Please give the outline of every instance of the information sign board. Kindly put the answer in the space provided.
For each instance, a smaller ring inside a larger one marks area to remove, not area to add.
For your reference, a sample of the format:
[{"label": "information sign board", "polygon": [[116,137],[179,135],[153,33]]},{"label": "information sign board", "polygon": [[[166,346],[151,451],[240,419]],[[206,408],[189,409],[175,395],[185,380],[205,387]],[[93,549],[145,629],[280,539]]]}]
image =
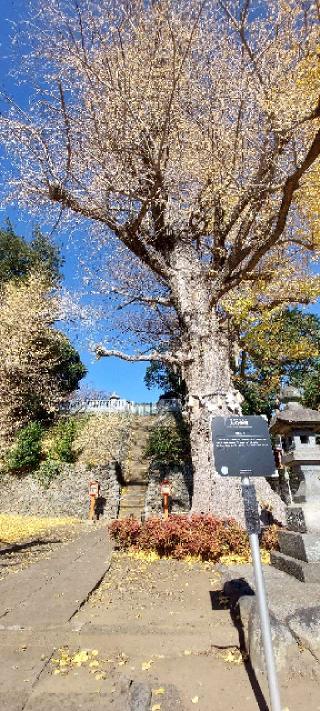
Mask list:
[{"label": "information sign board", "polygon": [[216,471],[222,476],[249,477],[255,476],[270,477],[275,471],[275,462],[267,422],[260,416],[236,416],[216,417],[212,419],[212,436]]},{"label": "information sign board", "polygon": [[90,496],[92,496],[98,498],[99,494],[100,485],[99,482],[95,481],[91,481],[89,485],[89,492]]}]

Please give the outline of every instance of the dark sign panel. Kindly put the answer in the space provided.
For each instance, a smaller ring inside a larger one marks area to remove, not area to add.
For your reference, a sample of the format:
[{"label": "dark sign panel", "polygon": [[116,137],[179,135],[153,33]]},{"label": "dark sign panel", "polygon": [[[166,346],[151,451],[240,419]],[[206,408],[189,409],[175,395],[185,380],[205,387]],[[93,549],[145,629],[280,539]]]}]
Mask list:
[{"label": "dark sign panel", "polygon": [[212,419],[212,432],[215,466],[218,473],[223,476],[258,476],[267,477],[273,475],[275,468],[275,462],[272,449],[267,422],[261,416],[236,416],[218,417]]}]

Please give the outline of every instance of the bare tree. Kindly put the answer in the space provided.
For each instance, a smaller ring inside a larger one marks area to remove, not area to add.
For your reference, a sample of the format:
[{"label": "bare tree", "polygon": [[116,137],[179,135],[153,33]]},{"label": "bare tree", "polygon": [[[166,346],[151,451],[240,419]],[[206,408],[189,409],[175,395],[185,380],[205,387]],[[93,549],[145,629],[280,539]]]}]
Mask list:
[{"label": "bare tree", "polygon": [[212,415],[237,411],[239,404],[231,383],[227,301],[245,296],[250,285],[269,284],[269,302],[279,299],[279,269],[284,261],[299,267],[314,244],[312,232],[300,227],[303,218],[293,197],[320,153],[319,104],[319,82],[311,86],[308,95],[302,92],[300,78],[306,63],[317,63],[319,5],[308,1],[192,0],[59,0],[37,9],[28,27],[28,50],[21,68],[28,66],[38,88],[27,112],[13,106],[1,123],[2,137],[14,164],[7,181],[11,195],[23,205],[56,204],[60,210],[101,225],[104,239],[112,233],[157,280],[158,289],[132,291],[131,298],[175,311],[178,334],[173,350],[131,355],[99,347],[99,355],[179,363],[187,386],[194,474],[194,511],[232,510],[232,504],[219,502],[225,485],[215,473],[209,441],[209,420]]}]

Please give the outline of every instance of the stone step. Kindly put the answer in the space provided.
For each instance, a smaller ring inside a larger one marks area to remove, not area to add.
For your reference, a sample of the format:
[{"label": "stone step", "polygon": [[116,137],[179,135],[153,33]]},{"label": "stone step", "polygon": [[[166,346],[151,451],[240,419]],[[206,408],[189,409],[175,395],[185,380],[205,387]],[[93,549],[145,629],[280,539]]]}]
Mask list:
[{"label": "stone step", "polygon": [[142,511],[144,511],[144,506],[129,506],[127,507],[121,507],[119,511],[119,515],[124,514],[128,515],[133,512],[141,514]]},{"label": "stone step", "polygon": [[141,505],[129,504],[125,504],[127,505],[120,506],[120,511],[125,511],[138,510],[142,510],[144,507],[144,503],[141,507]]},{"label": "stone step", "polygon": [[143,507],[139,506],[127,506],[123,507],[120,507],[119,512],[120,513],[130,513],[131,511],[140,512],[143,510]]},{"label": "stone step", "polygon": [[[122,493],[121,497],[122,499],[130,497],[130,498],[133,497],[144,498],[145,495],[147,490],[147,487],[142,488],[144,489],[134,490],[127,490]],[[130,489],[130,486],[128,486],[128,489]]]},{"label": "stone step", "polygon": [[140,506],[138,505],[143,505],[145,500],[145,496],[135,497],[131,497],[127,496],[129,497],[122,497],[120,501],[120,504],[124,506],[133,505]]},{"label": "stone step", "polygon": [[289,556],[277,551],[271,551],[271,564],[273,567],[286,573],[305,583],[316,583],[320,584],[320,562],[311,562],[309,563]]},{"label": "stone step", "polygon": [[136,498],[140,499],[144,499],[145,497],[146,491],[143,491],[139,492],[125,493],[123,495],[122,493],[121,500],[132,499],[130,498],[136,499]]},{"label": "stone step", "polygon": [[300,560],[306,562],[320,562],[320,544],[319,535],[315,534],[304,534],[292,531],[279,531],[279,543],[281,552],[286,555]]}]

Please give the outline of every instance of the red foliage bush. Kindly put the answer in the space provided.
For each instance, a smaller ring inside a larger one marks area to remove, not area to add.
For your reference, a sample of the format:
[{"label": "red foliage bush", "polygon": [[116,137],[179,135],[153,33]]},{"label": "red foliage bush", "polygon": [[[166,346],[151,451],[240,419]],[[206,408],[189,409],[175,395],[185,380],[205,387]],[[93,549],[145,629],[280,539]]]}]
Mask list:
[{"label": "red foliage bush", "polygon": [[[110,534],[122,550],[132,548],[147,551],[155,551],[161,556],[170,556],[178,559],[182,559],[190,555],[197,556],[206,561],[217,561],[223,556],[230,554],[245,555],[249,554],[249,544],[247,532],[233,519],[219,519],[209,515],[195,515],[189,516],[171,515],[167,520],[156,518],[150,518],[142,524],[134,519],[115,520],[109,526]],[[269,550],[277,547],[277,527],[273,526],[263,533],[263,546]]]},{"label": "red foliage bush", "polygon": [[234,552],[241,554],[248,551],[248,542],[247,533],[233,520],[220,520],[211,516],[192,515],[191,517],[171,515],[167,520],[156,518],[150,518],[142,524],[132,519],[111,522],[109,529],[112,536],[121,549],[127,549],[131,547],[142,550],[155,551],[161,556],[170,556],[180,559],[189,555],[199,556],[204,560],[218,560],[223,555]]}]

